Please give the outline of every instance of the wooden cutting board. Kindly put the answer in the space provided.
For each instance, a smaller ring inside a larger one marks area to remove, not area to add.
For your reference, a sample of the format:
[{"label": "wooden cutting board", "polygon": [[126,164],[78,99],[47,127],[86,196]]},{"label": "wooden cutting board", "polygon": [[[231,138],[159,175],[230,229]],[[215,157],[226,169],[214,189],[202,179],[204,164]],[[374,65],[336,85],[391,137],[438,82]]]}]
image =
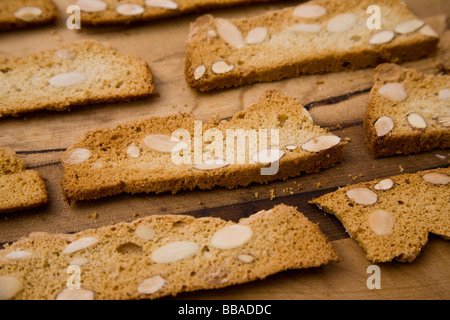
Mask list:
[{"label": "wooden cutting board", "polygon": [[[188,88],[184,76],[184,45],[191,23],[196,15],[139,25],[73,30],[66,29],[66,8],[74,1],[68,0],[55,0],[61,12],[61,16],[56,26],[0,34],[0,54],[8,57],[27,54],[84,39],[93,39],[112,46],[122,53],[136,55],[148,62],[154,75],[159,97],[135,102],[81,107],[67,113],[39,112],[22,117],[0,119],[0,145],[12,148],[25,160],[27,166],[40,172],[46,182],[50,197],[49,204],[42,208],[2,216],[0,224],[0,243],[12,242],[35,231],[58,233],[69,233],[131,220],[153,214],[187,214],[195,216],[215,216],[235,221],[263,209],[268,209],[279,203],[297,206],[309,219],[319,224],[344,261],[313,269],[283,272],[263,280],[224,289],[183,294],[176,298],[187,299],[450,299],[450,244],[434,235],[413,263],[381,263],[381,289],[368,289],[367,282],[370,275],[366,269],[372,264],[365,259],[364,251],[351,239],[337,219],[308,204],[309,200],[346,184],[442,166],[449,166],[450,150],[439,150],[408,156],[397,156],[375,160],[369,155],[363,139],[362,122],[373,77],[373,69],[307,76],[271,83],[263,83],[245,87],[202,94]],[[337,135],[349,141],[344,161],[334,168],[288,180],[230,190],[219,188],[208,191],[184,191],[174,195],[169,193],[156,195],[123,195],[70,205],[64,202],[60,187],[62,169],[60,158],[63,151],[77,141],[86,130],[91,130],[153,115],[165,115],[178,112],[190,112],[206,122],[213,114],[225,119],[254,102],[266,89],[276,89],[297,99],[306,106],[317,124],[329,128]],[[424,72],[436,73],[440,64],[449,64],[450,32],[446,23],[450,9],[448,0],[425,1],[408,0],[408,7],[441,34],[441,49],[437,55],[423,60],[404,64]],[[282,4],[256,5],[211,12],[216,16],[229,17],[253,16],[271,10],[299,3],[287,0]]]}]

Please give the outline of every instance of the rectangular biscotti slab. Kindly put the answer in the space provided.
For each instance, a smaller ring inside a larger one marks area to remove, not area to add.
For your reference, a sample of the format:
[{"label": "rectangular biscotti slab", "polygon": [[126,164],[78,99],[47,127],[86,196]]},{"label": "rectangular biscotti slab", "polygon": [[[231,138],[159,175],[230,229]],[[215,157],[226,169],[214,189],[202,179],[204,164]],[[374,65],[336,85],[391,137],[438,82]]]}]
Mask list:
[{"label": "rectangular biscotti slab", "polygon": [[437,148],[450,148],[450,75],[439,75],[423,74],[413,69],[406,69],[394,64],[383,64],[376,67],[375,78],[375,83],[371,91],[364,121],[365,140],[372,155],[376,157],[388,156],[398,154],[408,154],[428,151]]},{"label": "rectangular biscotti slab", "polygon": [[[340,259],[338,255],[319,227],[294,208],[282,204],[269,210],[256,213],[235,223],[212,217],[195,218],[187,215],[154,215],[128,223],[120,223],[116,225],[83,231],[76,234],[58,234],[34,233],[0,251],[0,299],[34,300],[41,299],[50,300],[57,299],[61,300],[94,299],[102,300],[151,299],[202,289],[215,289],[261,279],[284,270],[317,267]],[[69,278],[75,271],[79,275],[78,282]]]},{"label": "rectangular biscotti slab", "polygon": [[59,14],[56,5],[50,0],[2,0],[0,3],[0,31],[16,29],[32,28],[33,27],[51,24],[55,22]]},{"label": "rectangular biscotti slab", "polygon": [[149,97],[155,94],[155,88],[150,68],[146,62],[134,56],[120,54],[115,50],[95,41],[84,41],[66,45],[27,56],[8,59],[0,57],[0,80],[2,84],[0,88],[0,117],[25,113],[40,110],[53,110],[62,111],[71,109],[75,106],[109,102],[118,102]]},{"label": "rectangular biscotti slab", "polygon": [[395,176],[347,186],[310,201],[326,212],[335,215],[343,224],[350,236],[356,240],[366,252],[366,257],[374,263],[388,262],[394,259],[404,262],[411,262],[418,256],[428,240],[428,233],[439,235],[446,239],[450,239],[450,168],[442,168]]},{"label": "rectangular biscotti slab", "polygon": [[87,200],[122,193],[144,193],[176,192],[183,189],[210,189],[216,186],[231,188],[248,185],[253,182],[265,183],[269,181],[297,176],[304,172],[315,172],[332,166],[342,160],[344,147],[347,143],[325,129],[315,125],[306,109],[293,98],[285,96],[276,91],[267,91],[257,102],[234,115],[230,120],[217,121],[213,119],[208,123],[203,123],[190,114],[178,114],[161,117],[152,117],[127,123],[111,128],[106,128],[88,132],[62,155],[63,169],[62,188],[66,201]]},{"label": "rectangular biscotti slab", "polygon": [[99,25],[104,25],[125,24],[140,21],[149,21],[178,16],[205,11],[205,10],[222,8],[246,4],[283,1],[281,0],[131,0],[124,2],[120,0],[79,0],[75,3],[81,8],[81,15],[82,25],[92,26]]},{"label": "rectangular biscotti slab", "polygon": [[186,46],[186,56],[185,73],[188,84],[193,88],[203,91],[240,86],[258,82],[272,81],[294,77],[304,74],[314,74],[372,67],[384,62],[398,63],[421,58],[429,55],[436,51],[439,40],[437,33],[417,17],[399,0],[377,0],[376,5],[380,8],[381,28],[372,30],[367,27],[369,16],[367,9],[375,3],[370,0],[316,0],[281,10],[250,18],[232,19],[215,18],[210,15],[199,17],[191,26]]},{"label": "rectangular biscotti slab", "polygon": [[27,170],[22,159],[17,158],[14,152],[8,148],[0,147],[0,213],[6,213],[29,209],[41,206],[47,203],[48,199],[46,188],[44,181],[38,172],[34,170]]}]

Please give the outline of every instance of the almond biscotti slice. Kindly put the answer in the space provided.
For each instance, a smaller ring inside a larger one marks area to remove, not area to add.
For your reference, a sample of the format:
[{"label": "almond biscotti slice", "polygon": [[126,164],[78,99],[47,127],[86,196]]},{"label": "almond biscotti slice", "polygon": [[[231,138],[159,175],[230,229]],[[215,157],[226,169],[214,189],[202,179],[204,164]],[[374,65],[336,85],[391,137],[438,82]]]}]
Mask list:
[{"label": "almond biscotti slice", "polygon": [[130,0],[126,1],[116,0],[79,0],[75,3],[81,8],[81,17],[82,25],[92,26],[99,25],[108,25],[123,24],[141,21],[149,21],[195,13],[211,9],[223,8],[246,4],[283,1],[281,0]]},{"label": "almond biscotti slice", "polygon": [[37,207],[47,204],[48,198],[45,183],[38,172],[34,170],[26,170],[23,160],[16,157],[15,153],[11,149],[0,147],[0,213],[8,213]]},{"label": "almond biscotti slice", "polygon": [[147,63],[137,57],[121,54],[113,49],[94,41],[83,41],[62,46],[58,48],[44,51],[24,57],[19,57],[8,59],[0,59],[0,80],[2,84],[0,88],[0,117],[19,114],[39,110],[55,110],[60,111],[67,110],[75,106],[109,102],[117,102],[149,97],[155,94],[155,88],[151,71]]},{"label": "almond biscotti slice", "polygon": [[50,0],[2,0],[0,3],[0,31],[16,29],[22,29],[51,24],[55,22],[58,16],[58,10],[54,3]]},{"label": "almond biscotti slice", "polygon": [[62,190],[67,201],[87,200],[122,193],[157,193],[169,191],[174,193],[183,189],[210,189],[216,186],[231,188],[248,185],[253,182],[265,183],[269,181],[297,176],[304,172],[315,172],[332,166],[342,160],[345,142],[325,129],[315,125],[306,109],[298,103],[296,99],[282,95],[276,91],[267,91],[256,103],[236,114],[230,120],[214,121],[204,124],[196,119],[190,114],[179,114],[161,117],[154,117],[123,124],[116,127],[87,132],[81,140],[66,151],[62,158],[63,167]]},{"label": "almond biscotti slice", "polygon": [[375,83],[370,93],[369,103],[366,112],[364,123],[365,137],[369,150],[374,157],[388,156],[396,154],[408,154],[428,151],[437,148],[450,148],[450,75],[439,75],[423,74],[413,69],[406,69],[394,64],[383,64],[376,67]]},{"label": "almond biscotti slice", "polygon": [[365,250],[367,259],[373,262],[388,262],[394,259],[404,262],[412,262],[418,255],[427,242],[429,233],[439,235],[446,239],[450,239],[450,168],[442,168],[394,176],[389,178],[349,185],[310,201],[326,212],[335,215],[343,224],[347,231]]},{"label": "almond biscotti slice", "polygon": [[370,0],[315,0],[296,6],[250,18],[232,19],[215,18],[210,15],[200,17],[191,26],[189,37],[186,43],[186,56],[185,73],[188,84],[193,88],[203,91],[240,86],[258,82],[271,81],[294,77],[304,74],[314,74],[372,67],[384,62],[400,62],[418,59],[431,54],[436,51],[439,39],[437,33],[417,17],[399,0],[381,0],[376,2],[381,14],[381,29],[370,30],[366,25],[370,16],[367,12],[368,7],[373,6],[374,2]]},{"label": "almond biscotti slice", "polygon": [[[34,233],[0,251],[0,299],[50,300],[57,299],[96,299],[101,300],[152,299],[201,289],[215,289],[261,279],[284,270],[317,267],[341,259],[319,227],[294,208],[284,205],[278,205],[269,210],[256,213],[235,223],[212,217],[195,218],[187,215],[155,215],[143,218],[130,223],[120,223],[116,225],[83,231],[76,234],[58,234]],[[70,278],[71,273],[79,275],[78,282],[74,277]]]}]

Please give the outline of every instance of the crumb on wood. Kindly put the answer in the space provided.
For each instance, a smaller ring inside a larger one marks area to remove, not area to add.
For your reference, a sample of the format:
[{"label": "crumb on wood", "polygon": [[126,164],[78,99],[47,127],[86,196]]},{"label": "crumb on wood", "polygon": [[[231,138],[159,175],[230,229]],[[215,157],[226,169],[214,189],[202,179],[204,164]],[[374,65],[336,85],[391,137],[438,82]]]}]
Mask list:
[{"label": "crumb on wood", "polygon": [[321,182],[317,182],[316,185],[316,186],[318,189],[322,188],[322,183]]},{"label": "crumb on wood", "polygon": [[259,195],[258,191],[257,193],[256,191],[254,194],[255,199],[258,199]]},{"label": "crumb on wood", "polygon": [[133,217],[137,217],[139,214],[138,213],[134,211],[133,214],[132,212]]},{"label": "crumb on wood", "polygon": [[272,200],[276,197],[275,194],[275,190],[274,189],[270,189],[270,200]]},{"label": "crumb on wood", "polygon": [[96,219],[97,219],[98,215],[98,213],[96,210],[92,215],[93,218]]},{"label": "crumb on wood", "polygon": [[405,169],[401,166],[403,165],[399,165],[400,172],[403,172],[404,170]]}]

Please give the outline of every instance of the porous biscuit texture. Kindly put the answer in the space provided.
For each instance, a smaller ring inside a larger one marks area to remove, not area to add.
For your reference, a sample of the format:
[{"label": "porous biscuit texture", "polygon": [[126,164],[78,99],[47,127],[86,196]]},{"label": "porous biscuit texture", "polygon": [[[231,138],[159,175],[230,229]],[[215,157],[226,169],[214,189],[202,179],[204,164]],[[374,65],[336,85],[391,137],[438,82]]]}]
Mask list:
[{"label": "porous biscuit texture", "polygon": [[[316,267],[341,259],[319,227],[294,208],[284,205],[278,205],[271,209],[254,214],[235,223],[212,217],[195,218],[187,215],[153,215],[128,223],[122,223],[97,229],[86,230],[75,234],[61,234],[33,233],[0,251],[0,297],[7,299],[27,300],[80,299],[116,300],[135,299],[154,299],[183,292],[206,289],[215,289],[261,279],[284,270]],[[78,288],[73,287],[77,284],[69,278],[73,270],[79,270]]]}]

